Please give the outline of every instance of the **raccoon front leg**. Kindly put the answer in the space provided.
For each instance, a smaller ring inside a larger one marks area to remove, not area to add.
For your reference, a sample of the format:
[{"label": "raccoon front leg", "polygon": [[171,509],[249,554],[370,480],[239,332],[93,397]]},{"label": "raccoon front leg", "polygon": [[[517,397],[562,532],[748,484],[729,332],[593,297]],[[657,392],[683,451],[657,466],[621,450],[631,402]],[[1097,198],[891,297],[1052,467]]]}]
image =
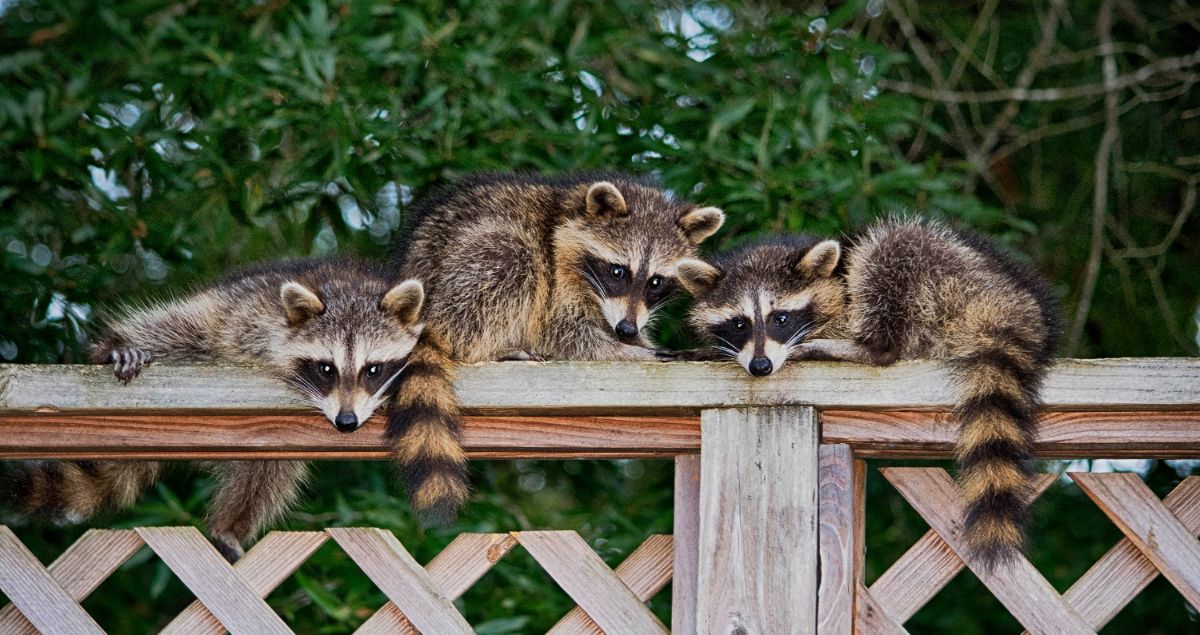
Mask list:
[{"label": "raccoon front leg", "polygon": [[236,562],[244,553],[244,545],[264,527],[280,518],[294,501],[307,472],[307,463],[298,461],[229,461],[213,463],[217,483],[207,522],[211,539],[215,547],[231,562]]},{"label": "raccoon front leg", "polygon": [[844,361],[880,366],[890,365],[896,361],[896,355],[889,353],[876,354],[867,348],[852,340],[844,339],[813,339],[796,346],[789,355],[789,359],[798,360]]},{"label": "raccoon front leg", "polygon": [[515,349],[501,354],[496,357],[496,361],[532,361],[539,362],[546,361],[546,357],[527,349]]},{"label": "raccoon front leg", "polygon": [[127,384],[139,375],[142,369],[152,361],[154,357],[150,351],[126,346],[102,347],[93,358],[98,363],[111,363],[113,367],[113,373],[123,384]]}]

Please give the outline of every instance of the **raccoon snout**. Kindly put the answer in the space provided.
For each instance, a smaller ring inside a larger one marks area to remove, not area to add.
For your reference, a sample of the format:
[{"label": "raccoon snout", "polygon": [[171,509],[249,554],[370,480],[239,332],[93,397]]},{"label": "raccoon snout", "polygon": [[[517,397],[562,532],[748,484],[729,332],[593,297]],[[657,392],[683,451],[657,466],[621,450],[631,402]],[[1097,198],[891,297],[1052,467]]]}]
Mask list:
[{"label": "raccoon snout", "polygon": [[772,361],[766,357],[756,357],[749,362],[748,369],[752,375],[760,377],[769,375],[772,373],[773,367]]},{"label": "raccoon snout", "polygon": [[614,328],[615,332],[619,337],[629,339],[635,337],[638,333],[638,328],[635,323],[627,319],[623,319],[616,324]]},{"label": "raccoon snout", "polygon": [[359,428],[359,422],[357,416],[352,412],[341,412],[336,417],[333,423],[338,431],[345,433],[353,432]]}]

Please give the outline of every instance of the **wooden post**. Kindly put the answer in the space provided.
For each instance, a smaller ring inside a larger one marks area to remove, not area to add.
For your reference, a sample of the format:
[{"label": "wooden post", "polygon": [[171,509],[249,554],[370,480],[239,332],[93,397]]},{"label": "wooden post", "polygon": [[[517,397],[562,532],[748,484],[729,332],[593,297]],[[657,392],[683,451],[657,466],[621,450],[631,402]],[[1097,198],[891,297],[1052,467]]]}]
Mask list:
[{"label": "wooden post", "polygon": [[790,407],[707,410],[702,413],[699,551],[701,555],[698,580],[697,632],[704,634],[743,635],[786,633],[807,634],[815,633],[818,574],[817,543],[817,472],[818,464],[816,414],[813,407]]},{"label": "wooden post", "polygon": [[697,590],[699,559],[699,534],[700,457],[696,455],[684,455],[675,458],[673,547],[674,551],[672,589],[672,633],[696,633]]},{"label": "wooden post", "polygon": [[821,445],[819,449],[819,542],[820,582],[818,592],[817,632],[821,635],[851,635],[853,628],[856,588],[861,584],[865,542],[863,538],[866,470],[863,461],[855,460],[851,448],[845,444],[833,445]]}]

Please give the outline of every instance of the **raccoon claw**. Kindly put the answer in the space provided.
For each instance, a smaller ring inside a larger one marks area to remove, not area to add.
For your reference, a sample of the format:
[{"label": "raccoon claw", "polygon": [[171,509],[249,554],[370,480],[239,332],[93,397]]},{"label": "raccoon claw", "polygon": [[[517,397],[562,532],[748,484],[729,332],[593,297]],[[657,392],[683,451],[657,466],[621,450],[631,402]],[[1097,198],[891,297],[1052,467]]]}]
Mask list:
[{"label": "raccoon claw", "polygon": [[108,361],[113,364],[113,373],[123,384],[127,384],[139,375],[143,367],[150,363],[153,355],[148,351],[130,347],[118,347],[109,352]]},{"label": "raccoon claw", "polygon": [[235,564],[244,554],[244,550],[239,542],[216,536],[211,536],[210,541],[220,554],[231,564]]},{"label": "raccoon claw", "polygon": [[663,349],[657,349],[655,352],[656,358],[663,362],[676,361],[714,361],[718,359],[714,352],[708,349],[700,348],[677,351],[671,351]]},{"label": "raccoon claw", "polygon": [[662,362],[681,361],[685,361],[686,359],[685,355],[686,351],[674,351],[667,349],[654,349],[653,351],[655,359]]},{"label": "raccoon claw", "polygon": [[503,354],[496,358],[497,361],[529,361],[542,362],[547,360],[542,356],[529,350],[521,349],[517,349]]}]

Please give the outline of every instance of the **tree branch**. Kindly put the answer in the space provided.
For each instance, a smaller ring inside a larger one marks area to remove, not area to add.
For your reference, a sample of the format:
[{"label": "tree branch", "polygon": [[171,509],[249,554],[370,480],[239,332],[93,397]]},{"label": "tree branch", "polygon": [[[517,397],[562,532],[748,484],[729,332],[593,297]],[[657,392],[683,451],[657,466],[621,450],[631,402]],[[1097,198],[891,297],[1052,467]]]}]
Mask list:
[{"label": "tree branch", "polygon": [[1090,310],[1098,278],[1103,253],[1105,220],[1107,215],[1108,181],[1111,155],[1119,134],[1119,84],[1115,57],[1112,51],[1112,18],[1113,0],[1106,0],[1101,6],[1097,22],[1101,45],[1107,52],[1103,60],[1103,71],[1105,87],[1105,110],[1106,118],[1104,132],[1095,156],[1091,243],[1079,300],[1067,342],[1066,356],[1073,356],[1077,353],[1085,323]]},{"label": "tree branch", "polygon": [[[878,84],[882,88],[947,104],[978,103],[987,103],[1013,100],[1027,102],[1054,102],[1107,94],[1109,82],[1062,87],[1033,89],[1025,88],[1000,89],[985,91],[958,91],[920,85],[908,82],[880,78]],[[1128,88],[1143,83],[1156,76],[1186,69],[1200,64],[1200,49],[1192,54],[1160,60],[1146,65],[1133,72],[1113,79],[1112,84],[1118,89]],[[1105,55],[1106,59],[1112,57],[1110,53]]]}]

